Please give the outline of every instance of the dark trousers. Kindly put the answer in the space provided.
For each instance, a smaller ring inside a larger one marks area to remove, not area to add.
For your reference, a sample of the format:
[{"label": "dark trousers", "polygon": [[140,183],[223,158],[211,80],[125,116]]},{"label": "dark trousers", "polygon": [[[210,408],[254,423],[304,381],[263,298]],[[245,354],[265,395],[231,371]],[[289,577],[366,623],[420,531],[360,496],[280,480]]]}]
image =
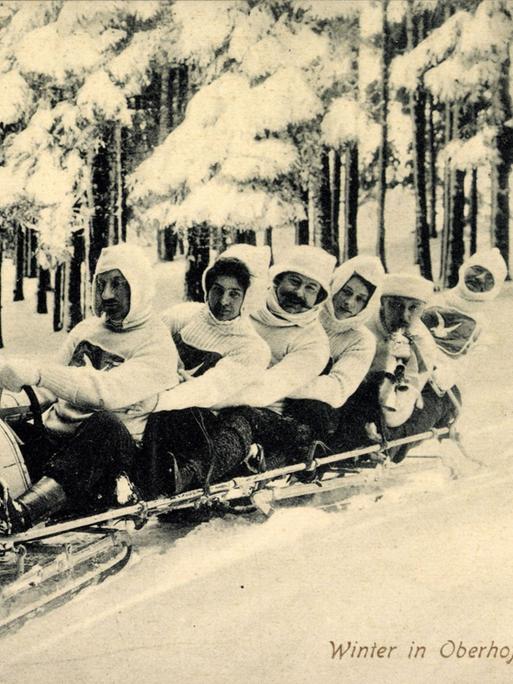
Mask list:
[{"label": "dark trousers", "polygon": [[293,418],[300,424],[308,426],[311,430],[311,438],[314,439],[329,442],[338,427],[339,421],[338,409],[335,409],[326,403],[316,400],[307,400],[285,399],[284,415]]},{"label": "dark trousers", "polygon": [[[305,422],[301,422],[291,415],[280,414],[267,408],[243,407],[228,409],[224,412],[223,420],[229,422],[237,430],[243,429],[245,433],[249,435],[249,443],[258,443],[262,445],[269,469],[287,463],[296,463],[305,460],[308,450],[317,431]],[[315,423],[315,418],[311,412],[308,419]]]},{"label": "dark trousers", "polygon": [[209,482],[214,482],[233,471],[245,458],[251,444],[251,433],[245,421],[239,419],[229,411],[221,411],[218,415],[207,409],[191,408],[178,411],[158,412],[150,416],[146,428],[143,443],[142,456],[138,465],[135,481],[145,496],[153,497],[163,494],[173,494],[175,489],[173,462],[180,468],[189,464],[193,466],[196,476],[192,486],[201,486],[208,478]]},{"label": "dark trousers", "polygon": [[106,412],[96,412],[83,422],[72,436],[66,437],[29,424],[14,426],[16,432],[23,442],[21,447],[32,482],[36,482],[43,476],[50,477],[59,483],[64,490],[70,509],[78,511],[88,511],[107,507],[115,503],[115,491],[116,479],[120,473],[125,472],[130,476],[137,460],[139,450],[127,429],[115,416]]},{"label": "dark trousers", "polygon": [[[375,423],[376,427],[385,437],[389,441],[427,431],[433,428],[447,427],[456,417],[457,410],[446,392],[443,396],[438,396],[428,382],[422,392],[423,407],[415,408],[409,419],[399,426],[394,428],[384,426],[378,399],[379,385],[379,377],[363,383],[357,391],[342,408],[339,415],[340,419],[338,428],[332,439],[331,445],[334,450],[343,451],[367,445],[369,441],[365,428],[366,423]],[[396,461],[403,460],[409,447],[402,447],[391,450],[391,456]],[[462,397],[457,387],[451,388],[460,402]]]}]

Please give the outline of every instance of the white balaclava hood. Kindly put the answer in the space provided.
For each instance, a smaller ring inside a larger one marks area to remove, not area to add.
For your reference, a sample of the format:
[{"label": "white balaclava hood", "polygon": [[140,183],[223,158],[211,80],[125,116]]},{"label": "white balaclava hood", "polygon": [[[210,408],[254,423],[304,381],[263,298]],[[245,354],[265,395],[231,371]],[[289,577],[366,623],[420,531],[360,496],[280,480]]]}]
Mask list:
[{"label": "white balaclava hood", "polygon": [[[457,286],[454,289],[457,294],[467,301],[478,302],[485,302],[494,300],[500,292],[507,274],[507,269],[506,264],[498,248],[495,247],[491,249],[478,251],[465,261],[459,269],[459,278]],[[467,269],[472,266],[480,266],[488,270],[492,275],[494,279],[494,285],[492,289],[487,292],[474,292],[468,289],[466,285],[464,276]]]},{"label": "white balaclava hood", "polygon": [[[379,257],[363,256],[357,256],[348,260],[338,267],[334,272],[330,288],[330,295],[326,301],[321,316],[321,321],[326,329],[336,332],[341,332],[364,325],[378,309],[382,290],[382,283],[385,273]],[[364,309],[354,316],[343,319],[336,319],[333,304],[333,298],[352,276],[359,276],[371,284],[374,288]]]},{"label": "white balaclava hood", "polygon": [[207,301],[206,282],[206,274],[215,263],[220,260],[226,258],[234,258],[244,263],[250,272],[251,278],[249,287],[245,294],[242,310],[245,313],[250,313],[257,310],[263,306],[267,292],[269,267],[271,258],[271,251],[269,246],[256,246],[243,243],[238,243],[230,246],[223,252],[219,254],[212,264],[204,271],[202,279],[203,290],[205,294],[205,301]]},{"label": "white balaclava hood", "polygon": [[155,293],[155,284],[153,270],[150,263],[142,250],[135,245],[124,243],[103,248],[97,263],[92,285],[92,294],[93,308],[95,315],[100,316],[105,320],[105,313],[101,314],[100,302],[97,294],[96,279],[99,274],[115,269],[120,270],[130,286],[130,309],[119,330],[126,330],[138,327],[147,321],[152,313],[153,300]]},{"label": "white balaclava hood", "polygon": [[[269,276],[271,283],[267,295],[267,308],[272,314],[282,320],[288,325],[306,326],[317,318],[324,302],[328,298],[331,278],[336,261],[335,257],[319,247],[306,245],[299,245],[289,249],[286,256],[270,267]],[[279,304],[274,283],[277,276],[288,272],[295,272],[319,282],[322,289],[323,299],[310,309],[304,312],[294,314],[286,312]]]}]

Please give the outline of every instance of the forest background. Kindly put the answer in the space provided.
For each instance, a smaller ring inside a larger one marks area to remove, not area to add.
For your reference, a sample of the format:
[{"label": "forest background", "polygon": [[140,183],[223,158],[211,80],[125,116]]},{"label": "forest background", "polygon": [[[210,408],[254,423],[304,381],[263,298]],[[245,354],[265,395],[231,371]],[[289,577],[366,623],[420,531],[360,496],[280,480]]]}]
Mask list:
[{"label": "forest background", "polygon": [[70,329],[90,310],[89,284],[102,246],[127,240],[153,247],[162,261],[185,257],[185,298],[202,300],[201,275],[211,256],[233,242],[277,244],[287,232],[295,243],[320,245],[342,261],[363,251],[378,254],[387,266],[390,238],[398,227],[386,203],[398,188],[411,221],[408,261],[440,287],[453,286],[463,259],[480,245],[496,245],[510,264],[510,179],[513,160],[513,114],[510,77],[513,7],[511,0],[221,0],[206,1],[132,0],[0,2],[0,270],[3,254],[14,263],[13,299],[24,299],[26,278],[37,279],[35,313],[51,315],[53,330]]}]

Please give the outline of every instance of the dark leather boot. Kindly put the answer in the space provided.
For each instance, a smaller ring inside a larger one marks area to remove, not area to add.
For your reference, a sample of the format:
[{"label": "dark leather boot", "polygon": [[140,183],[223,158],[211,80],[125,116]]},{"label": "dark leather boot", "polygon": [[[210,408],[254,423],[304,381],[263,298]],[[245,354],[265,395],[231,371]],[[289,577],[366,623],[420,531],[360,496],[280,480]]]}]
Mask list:
[{"label": "dark leather boot", "polygon": [[22,507],[27,527],[34,526],[39,522],[46,519],[53,514],[61,510],[67,501],[65,493],[61,485],[51,478],[44,476],[29,489],[29,490],[19,497],[17,503]]},{"label": "dark leather boot", "polygon": [[11,495],[8,486],[4,481],[0,480],[0,536],[6,536],[18,533],[24,531],[30,526],[23,508]]}]

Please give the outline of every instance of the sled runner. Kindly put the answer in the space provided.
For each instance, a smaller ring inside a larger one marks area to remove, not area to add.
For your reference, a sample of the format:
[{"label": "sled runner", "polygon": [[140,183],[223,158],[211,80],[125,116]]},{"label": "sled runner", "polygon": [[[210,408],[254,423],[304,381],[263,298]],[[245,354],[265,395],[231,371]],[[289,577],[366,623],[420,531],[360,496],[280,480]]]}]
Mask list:
[{"label": "sled runner", "polygon": [[99,582],[109,575],[121,569],[128,562],[131,552],[131,541],[129,535],[121,530],[110,530],[106,528],[91,528],[52,537],[45,541],[35,541],[27,545],[19,543],[0,552],[0,634],[13,627],[21,625],[28,618],[68,600],[86,586]]}]

